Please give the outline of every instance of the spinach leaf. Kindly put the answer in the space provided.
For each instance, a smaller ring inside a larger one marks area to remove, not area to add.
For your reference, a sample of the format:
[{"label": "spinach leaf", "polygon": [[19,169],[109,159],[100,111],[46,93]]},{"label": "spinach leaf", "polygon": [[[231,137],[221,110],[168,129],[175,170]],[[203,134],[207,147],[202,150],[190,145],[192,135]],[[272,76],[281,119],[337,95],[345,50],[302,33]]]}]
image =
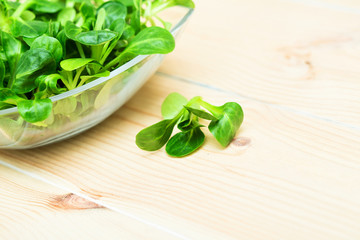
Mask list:
[{"label": "spinach leaf", "polygon": [[62,30],[58,33],[56,37],[60,43],[62,47],[63,51],[63,57],[66,57],[66,48],[67,50],[66,46],[67,40],[68,38],[65,33],[65,30],[64,29]]},{"label": "spinach leaf", "polygon": [[106,2],[98,8],[98,12],[102,9],[104,9],[106,13],[105,22],[105,28],[107,28],[109,29],[112,23],[118,19],[123,19],[124,21],[127,14],[127,10],[126,6],[119,2],[115,1],[109,1],[107,2]]},{"label": "spinach leaf", "polygon": [[39,48],[47,50],[51,53],[57,63],[59,63],[63,57],[63,51],[61,43],[55,38],[47,36],[40,36],[33,41],[31,45],[31,49],[35,49]]},{"label": "spinach leaf", "polygon": [[83,31],[82,30],[82,29],[74,24],[73,22],[67,21],[65,24],[65,29],[64,27],[65,34],[69,39],[76,40],[76,36]]},{"label": "spinach leaf", "polygon": [[76,34],[75,40],[84,45],[100,45],[110,41],[117,37],[119,35],[115,32],[103,30],[93,30],[95,31],[82,32],[77,35]]},{"label": "spinach leaf", "polygon": [[24,99],[20,98],[22,97],[17,96],[15,92],[10,89],[6,88],[0,88],[0,102],[12,105],[17,105],[18,102]]},{"label": "spinach leaf", "polygon": [[68,7],[63,9],[59,12],[59,13],[56,20],[60,22],[62,26],[66,26],[65,25],[67,21],[73,22],[75,20],[76,14],[76,10],[73,8]]},{"label": "spinach leaf", "polygon": [[124,19],[120,18],[118,19],[117,19],[113,22],[112,23],[110,26],[110,30],[118,33],[118,36],[121,36],[123,34],[125,26],[125,22],[126,23]]},{"label": "spinach leaf", "polygon": [[36,99],[34,100],[23,100],[18,103],[18,109],[21,117],[26,121],[32,123],[39,122],[45,120],[51,114],[52,108],[52,103],[50,99]]},{"label": "spinach leaf", "polygon": [[121,37],[122,40],[130,40],[135,34],[135,30],[131,25],[127,24],[125,24],[125,25],[122,36]]},{"label": "spinach leaf", "polygon": [[31,38],[23,37],[23,41],[30,47],[35,39],[36,38]]},{"label": "spinach leaf", "polygon": [[173,37],[170,32],[160,27],[153,26],[155,27],[149,27],[144,29],[137,34],[131,41],[127,47],[124,52],[127,53],[131,53],[135,55],[163,54],[171,52],[175,47],[175,41]]},{"label": "spinach leaf", "polygon": [[15,73],[19,59],[20,59],[20,55],[22,52],[22,46],[21,42],[8,33],[2,32],[1,33],[1,44],[9,66],[10,74],[10,80],[7,86],[11,88],[15,77]]},{"label": "spinach leaf", "polygon": [[131,25],[134,29],[137,34],[142,28],[141,23],[142,1],[143,0],[134,0],[133,13],[132,12],[130,23]]},{"label": "spinach leaf", "polygon": [[243,120],[243,113],[242,109],[240,105],[234,102],[229,102],[220,107],[216,107],[207,103],[203,105],[219,119],[217,120],[213,120],[208,127],[210,131],[221,145],[225,147],[231,142],[240,126]]},{"label": "spinach leaf", "polygon": [[54,94],[58,94],[62,93],[66,91],[66,88],[63,88],[59,87],[59,81],[64,81],[63,77],[61,75],[57,74],[51,74],[49,75],[42,75],[38,77],[35,81],[35,84],[40,92],[46,92],[46,96],[50,96]]},{"label": "spinach leaf", "polygon": [[25,52],[21,57],[16,71],[16,79],[12,87],[12,88],[16,93],[20,94],[29,92],[36,88],[35,81],[37,77],[44,74],[53,73],[56,68],[55,60],[50,52],[44,49],[31,49]]},{"label": "spinach leaf", "polygon": [[26,21],[31,21],[35,19],[36,17],[36,15],[32,12],[27,10],[25,11],[21,14],[21,18]]},{"label": "spinach leaf", "polygon": [[120,2],[127,7],[129,7],[134,6],[134,2],[136,1],[133,0],[118,0],[116,1]]},{"label": "spinach leaf", "polygon": [[91,3],[85,2],[84,1],[80,7],[80,12],[86,22],[87,19],[95,19],[95,15],[96,11],[94,7]]},{"label": "spinach leaf", "polygon": [[183,157],[192,153],[204,144],[205,137],[204,133],[201,131],[200,127],[197,127],[190,130],[191,131],[182,132],[178,133],[171,138],[166,145],[165,151],[171,156],[176,157]]},{"label": "spinach leaf", "polygon": [[112,40],[118,36],[118,33],[116,32],[104,30],[96,30],[84,32],[82,32],[82,29],[78,27],[73,23],[68,21],[65,25],[65,33],[68,38],[78,42],[85,45],[99,45],[103,44]]},{"label": "spinach leaf", "polygon": [[161,109],[161,113],[164,119],[171,119],[175,117],[183,108],[188,102],[188,101],[185,97],[178,93],[175,92],[168,95],[162,104]]},{"label": "spinach leaf", "polygon": [[41,21],[33,20],[35,21],[24,21],[20,19],[13,19],[12,22],[11,29],[11,33],[16,37],[21,37],[34,38],[39,36],[47,32],[49,27],[49,23]]},{"label": "spinach leaf", "polygon": [[80,68],[83,67],[89,63],[93,61],[94,61],[94,59],[86,58],[74,58],[70,59],[64,60],[60,62],[60,66],[65,70],[68,71],[72,71]]},{"label": "spinach leaf", "polygon": [[170,32],[165,29],[159,27],[150,27],[146,28],[141,31],[131,40],[129,44],[123,52],[117,57],[108,63],[105,67],[105,70],[115,65],[120,65],[138,55],[163,54],[171,52],[175,47],[175,41],[173,37]]},{"label": "spinach leaf", "polygon": [[169,139],[175,126],[177,121],[176,118],[174,119],[170,119],[164,120],[153,125],[140,131],[136,136],[136,143],[138,147],[144,150],[151,151],[155,151],[159,149],[165,145]]},{"label": "spinach leaf", "polygon": [[57,1],[38,0],[32,2],[35,2],[31,5],[30,9],[34,10],[35,12],[42,13],[55,13],[59,11],[64,7],[62,3],[58,1]]}]

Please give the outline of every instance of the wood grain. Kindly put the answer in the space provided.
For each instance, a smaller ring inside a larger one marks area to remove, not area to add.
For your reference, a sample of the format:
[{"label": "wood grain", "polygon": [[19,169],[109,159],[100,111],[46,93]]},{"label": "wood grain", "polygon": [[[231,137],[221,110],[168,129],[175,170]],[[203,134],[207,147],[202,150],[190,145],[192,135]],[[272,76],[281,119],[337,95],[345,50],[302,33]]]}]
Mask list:
[{"label": "wood grain", "polygon": [[[174,53],[169,55],[158,73],[122,108],[100,125],[74,138],[38,149],[18,151],[0,150],[0,239],[248,239],[351,240],[360,238],[360,105],[359,56],[360,4],[354,0],[281,0],[261,1],[230,0],[222,1],[197,1],[197,9]],[[155,152],[145,152],[138,149],[134,142],[135,134],[144,127],[160,120],[160,104],[167,95],[175,90],[190,98],[199,94],[210,102],[219,105],[227,101],[237,101],[244,107],[245,120],[237,136],[228,148],[223,148],[205,131],[208,138],[204,147],[189,157],[180,159],[168,157],[163,149]]]},{"label": "wood grain", "polygon": [[339,11],[341,11],[353,13],[360,13],[359,11],[360,9],[360,5],[359,1],[355,0],[340,0],[342,1],[336,0],[289,0],[297,3],[310,5],[311,6],[321,8],[327,8]]},{"label": "wood grain", "polygon": [[[280,0],[262,1],[230,0],[224,5],[215,0],[197,2],[197,9],[184,35],[176,49],[162,66],[160,71],[167,74],[210,85],[238,93],[243,96],[308,112],[326,118],[353,125],[360,126],[360,83],[359,79],[360,51],[359,44],[360,14],[341,10],[341,8],[332,8],[322,7],[315,4],[303,4],[298,2],[320,2],[318,1],[286,1]],[[346,1],[359,5],[358,1]],[[336,1],[341,7],[343,1]]]},{"label": "wood grain", "polygon": [[[49,180],[72,187],[73,192],[80,192],[120,211],[126,211],[181,234],[190,239],[353,239],[360,237],[360,232],[357,224],[360,220],[360,159],[360,131],[254,101],[242,98],[235,94],[213,90],[167,77],[158,74],[125,106],[103,123],[82,135],[58,144],[27,151],[0,151],[0,157],[5,161]],[[245,121],[238,136],[228,148],[222,149],[210,136],[205,146],[189,158],[178,159],[170,158],[162,150],[151,153],[141,151],[134,145],[134,137],[141,128],[160,120],[160,103],[169,92],[186,90],[186,96],[191,97],[200,93],[206,99],[217,105],[230,100],[240,102],[245,112]]]},{"label": "wood grain", "polygon": [[171,235],[128,217],[105,208],[95,203],[74,194],[48,184],[25,175],[0,164],[0,238],[14,240],[41,239],[178,239]]}]

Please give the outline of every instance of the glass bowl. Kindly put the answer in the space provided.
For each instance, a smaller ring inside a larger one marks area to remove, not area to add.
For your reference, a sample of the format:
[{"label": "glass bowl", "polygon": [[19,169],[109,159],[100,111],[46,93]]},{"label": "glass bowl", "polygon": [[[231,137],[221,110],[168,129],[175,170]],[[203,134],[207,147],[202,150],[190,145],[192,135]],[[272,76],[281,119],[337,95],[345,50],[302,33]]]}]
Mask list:
[{"label": "glass bowl", "polygon": [[[48,144],[68,138],[78,134],[96,125],[107,118],[118,109],[141,88],[146,81],[153,75],[160,65],[165,55],[157,54],[148,56],[142,55],[137,57],[118,68],[112,71],[108,77],[99,78],[85,85],[67,92],[51,97],[53,104],[52,112],[49,118],[44,121],[36,123],[29,123],[24,121],[20,116],[16,107],[4,110],[0,110],[0,148],[5,149],[24,149],[33,148]],[[193,11],[192,9],[182,8],[167,16],[179,18],[174,25],[171,32],[177,40]]]}]

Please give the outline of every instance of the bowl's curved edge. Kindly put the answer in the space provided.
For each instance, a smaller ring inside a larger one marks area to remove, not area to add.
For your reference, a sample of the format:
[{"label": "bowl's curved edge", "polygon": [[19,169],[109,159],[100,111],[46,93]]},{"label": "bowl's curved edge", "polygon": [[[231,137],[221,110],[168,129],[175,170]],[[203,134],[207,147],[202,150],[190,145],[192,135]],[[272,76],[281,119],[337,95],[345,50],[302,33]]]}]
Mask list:
[{"label": "bowl's curved edge", "polygon": [[[82,86],[63,93],[61,94],[50,97],[51,101],[54,102],[82,92],[94,87],[107,81],[117,75],[125,71],[134,66],[145,59],[151,55],[139,55],[130,61],[126,63],[118,68],[112,71],[109,76],[105,77],[102,77],[95,80]],[[174,36],[187,21],[192,14],[194,10],[189,8],[188,7],[188,11],[184,16],[170,31]],[[14,113],[18,111],[17,107],[12,107],[14,108],[11,108],[0,110],[0,116],[3,115]]]}]

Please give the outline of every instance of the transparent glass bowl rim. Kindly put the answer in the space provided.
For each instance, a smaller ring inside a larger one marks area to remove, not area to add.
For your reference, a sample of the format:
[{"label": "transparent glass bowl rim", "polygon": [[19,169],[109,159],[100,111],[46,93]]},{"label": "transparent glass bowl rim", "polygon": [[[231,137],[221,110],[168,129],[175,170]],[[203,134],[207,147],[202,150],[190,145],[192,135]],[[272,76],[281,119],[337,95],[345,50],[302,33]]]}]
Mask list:
[{"label": "transparent glass bowl rim", "polygon": [[[116,69],[110,72],[110,75],[106,77],[101,77],[95,80],[84,85],[66,92],[50,97],[53,103],[54,102],[61,100],[74,95],[78,94],[87,90],[103,83],[124,72],[130,68],[134,66],[143,60],[150,56],[151,55],[139,55],[130,61]],[[188,10],[186,14],[182,17],[180,21],[175,24],[175,25],[170,31],[173,35],[186,23],[188,19],[192,14],[194,10],[194,9],[187,8]],[[14,108],[11,108],[0,110],[0,116],[17,112],[17,107],[12,107]]]}]

